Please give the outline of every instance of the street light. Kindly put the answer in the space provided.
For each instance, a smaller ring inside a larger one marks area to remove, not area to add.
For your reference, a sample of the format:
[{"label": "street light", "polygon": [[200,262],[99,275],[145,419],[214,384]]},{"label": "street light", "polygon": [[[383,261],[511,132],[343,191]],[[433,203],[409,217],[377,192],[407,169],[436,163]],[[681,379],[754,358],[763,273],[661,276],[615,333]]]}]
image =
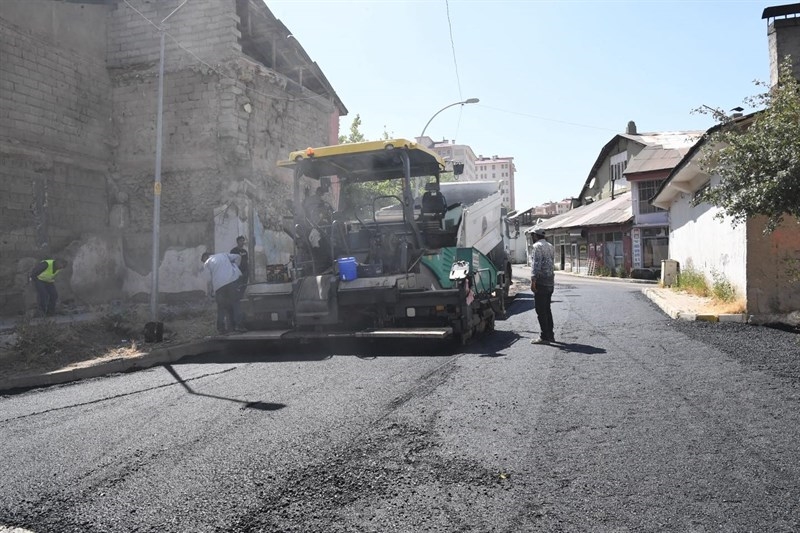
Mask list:
[{"label": "street light", "polygon": [[150,301],[151,322],[158,322],[158,306],[159,278],[158,274],[160,253],[159,249],[160,229],[161,179],[163,100],[163,87],[165,52],[165,36],[164,23],[186,4],[189,0],[184,0],[180,5],[162,20],[159,26],[160,38],[160,56],[158,80],[158,92],[156,136],[156,154],[154,184],[153,236],[152,249],[152,277]]},{"label": "street light", "polygon": [[423,137],[426,130],[428,126],[435,117],[443,111],[449,108],[457,105],[461,105],[477,103],[479,102],[479,98],[470,98],[463,101],[456,102],[448,105],[444,107],[435,113],[429,120],[423,129],[419,137]]}]

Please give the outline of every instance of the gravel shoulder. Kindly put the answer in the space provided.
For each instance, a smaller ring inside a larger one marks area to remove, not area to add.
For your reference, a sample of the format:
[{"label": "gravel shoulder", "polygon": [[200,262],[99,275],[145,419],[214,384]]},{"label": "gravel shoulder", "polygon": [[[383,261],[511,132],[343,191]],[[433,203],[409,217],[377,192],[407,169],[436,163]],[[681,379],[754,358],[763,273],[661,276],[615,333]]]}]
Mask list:
[{"label": "gravel shoulder", "polygon": [[732,359],[755,370],[763,371],[775,376],[789,380],[795,385],[800,385],[800,329],[788,327],[773,327],[734,323],[711,323],[699,321],[686,321],[676,320],[671,323],[672,327],[693,339],[714,347],[722,351]]}]

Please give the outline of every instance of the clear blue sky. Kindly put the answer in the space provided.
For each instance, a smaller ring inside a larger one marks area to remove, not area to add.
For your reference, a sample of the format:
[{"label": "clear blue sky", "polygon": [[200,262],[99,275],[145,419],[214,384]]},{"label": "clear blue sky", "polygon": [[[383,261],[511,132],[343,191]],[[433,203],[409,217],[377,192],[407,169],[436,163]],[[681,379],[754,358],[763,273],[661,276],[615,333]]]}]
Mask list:
[{"label": "clear blue sky", "polygon": [[762,91],[752,81],[769,81],[767,21],[760,19],[764,8],[791,2],[735,1],[508,1],[428,0],[406,1],[266,0],[267,7],[284,23],[327,77],[350,113],[341,119],[340,130],[345,134],[357,113],[362,117],[361,131],[370,139],[379,139],[385,130],[395,137],[415,138],[435,112],[451,103],[477,96],[481,103],[449,108],[433,119],[425,134],[437,140],[448,139],[471,146],[476,155],[514,156],[516,166],[516,208],[521,209],[578,195],[600,149],[632,119],[640,132],[690,130],[705,130],[715,124],[709,116],[691,112],[702,104],[727,110],[743,104],[744,98]]}]

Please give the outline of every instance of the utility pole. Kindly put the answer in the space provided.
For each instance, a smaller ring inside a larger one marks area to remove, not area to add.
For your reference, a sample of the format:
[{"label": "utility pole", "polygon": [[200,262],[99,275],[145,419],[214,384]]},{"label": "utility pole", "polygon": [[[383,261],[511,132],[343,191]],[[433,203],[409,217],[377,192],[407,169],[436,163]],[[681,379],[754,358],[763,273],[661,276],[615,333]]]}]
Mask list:
[{"label": "utility pole", "polygon": [[159,279],[160,249],[159,243],[160,235],[161,179],[163,115],[163,86],[165,55],[165,36],[164,23],[186,4],[189,0],[184,0],[180,5],[162,20],[159,26],[160,38],[160,56],[158,82],[157,119],[156,130],[156,158],[155,163],[154,186],[153,232],[152,241],[152,279],[150,301],[150,313],[152,322],[158,322]]}]

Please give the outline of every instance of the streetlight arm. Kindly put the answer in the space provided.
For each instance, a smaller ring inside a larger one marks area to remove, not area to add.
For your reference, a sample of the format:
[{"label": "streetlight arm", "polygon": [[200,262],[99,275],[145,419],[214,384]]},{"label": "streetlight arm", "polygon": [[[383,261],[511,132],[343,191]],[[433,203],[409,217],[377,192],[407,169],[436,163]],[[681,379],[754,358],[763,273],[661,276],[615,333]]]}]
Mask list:
[{"label": "streetlight arm", "polygon": [[428,126],[436,116],[445,110],[451,107],[458,105],[462,105],[474,103],[478,103],[480,99],[476,98],[470,98],[463,101],[453,103],[446,106],[441,109],[434,114],[429,120],[426,124],[421,133],[419,137],[423,137]]}]

